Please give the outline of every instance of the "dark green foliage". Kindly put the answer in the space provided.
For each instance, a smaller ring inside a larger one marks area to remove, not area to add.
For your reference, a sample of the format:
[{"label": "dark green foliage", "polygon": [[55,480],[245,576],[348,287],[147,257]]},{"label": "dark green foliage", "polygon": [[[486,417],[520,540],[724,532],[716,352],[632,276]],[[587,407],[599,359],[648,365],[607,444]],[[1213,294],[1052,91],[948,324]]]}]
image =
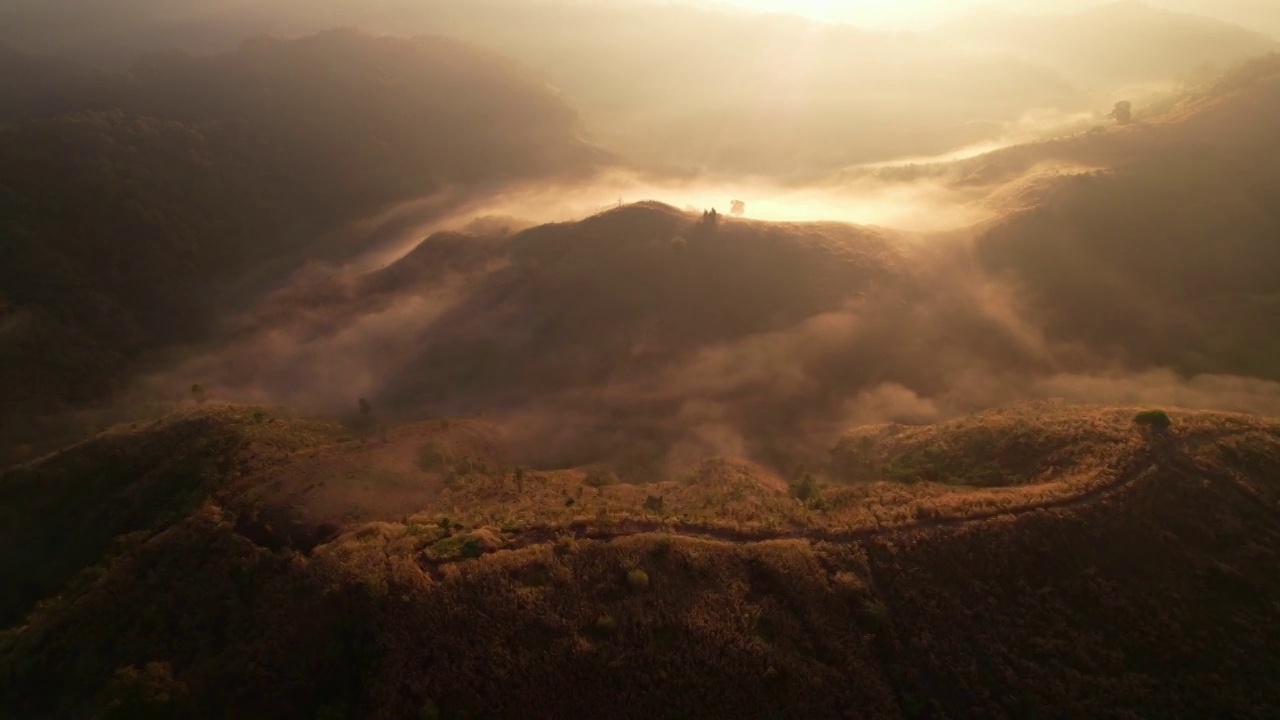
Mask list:
[{"label": "dark green foliage", "polygon": [[1155,433],[1161,434],[1167,431],[1172,425],[1172,420],[1165,410],[1148,410],[1140,412],[1134,417],[1134,422],[1138,425]]},{"label": "dark green foliage", "polygon": [[648,589],[650,581],[648,574],[643,570],[639,568],[634,568],[628,571],[626,578],[628,587],[634,592],[641,592]]},{"label": "dark green foliage", "polygon": [[791,496],[805,503],[809,503],[819,497],[821,493],[820,487],[815,477],[807,471],[800,472],[799,477],[790,484],[790,490]]},{"label": "dark green foliage", "polygon": [[594,624],[594,629],[597,634],[602,636],[615,633],[619,625],[613,616],[606,614],[602,614],[596,620]]},{"label": "dark green foliage", "polygon": [[933,446],[926,446],[902,454],[894,458],[884,465],[882,471],[884,479],[894,482],[910,483],[925,482],[943,482],[949,477],[947,456],[941,449]]},{"label": "dark green foliage", "polygon": [[869,598],[864,599],[859,609],[859,616],[873,629],[880,629],[885,627],[889,621],[889,610],[883,601],[876,599]]},{"label": "dark green foliage", "polygon": [[882,475],[885,480],[909,484],[925,482],[969,485],[982,487],[997,486],[1007,483],[1007,473],[998,463],[968,454],[951,455],[938,446],[924,446],[906,452],[894,457],[882,466]]}]

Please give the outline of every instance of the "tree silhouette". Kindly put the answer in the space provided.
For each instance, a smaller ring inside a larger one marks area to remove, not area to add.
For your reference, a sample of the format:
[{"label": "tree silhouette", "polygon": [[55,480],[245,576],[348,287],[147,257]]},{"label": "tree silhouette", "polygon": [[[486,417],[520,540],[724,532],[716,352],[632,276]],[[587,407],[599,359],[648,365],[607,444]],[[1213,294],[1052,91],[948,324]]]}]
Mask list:
[{"label": "tree silhouette", "polygon": [[745,202],[740,200],[733,200],[731,203],[731,214],[737,216],[741,216],[745,214]]}]

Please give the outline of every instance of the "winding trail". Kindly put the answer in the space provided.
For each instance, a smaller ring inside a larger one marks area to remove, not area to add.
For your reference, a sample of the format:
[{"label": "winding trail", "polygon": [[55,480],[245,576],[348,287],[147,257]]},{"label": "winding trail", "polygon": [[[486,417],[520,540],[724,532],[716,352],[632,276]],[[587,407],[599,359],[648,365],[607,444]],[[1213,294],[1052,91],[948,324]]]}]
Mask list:
[{"label": "winding trail", "polygon": [[709,524],[648,520],[627,520],[602,526],[597,523],[583,520],[560,526],[547,525],[527,527],[508,540],[502,550],[513,550],[553,542],[564,536],[585,540],[606,541],[637,535],[653,534],[701,539],[733,544],[746,544],[784,540],[800,540],[836,544],[854,544],[887,537],[904,536],[933,530],[955,528],[1046,511],[1083,507],[1120,493],[1163,469],[1179,465],[1184,471],[1193,472],[1197,469],[1169,441],[1155,440],[1116,471],[1114,477],[1079,494],[1026,506],[976,513],[959,517],[932,517],[898,525],[843,529],[824,528],[751,531]]}]

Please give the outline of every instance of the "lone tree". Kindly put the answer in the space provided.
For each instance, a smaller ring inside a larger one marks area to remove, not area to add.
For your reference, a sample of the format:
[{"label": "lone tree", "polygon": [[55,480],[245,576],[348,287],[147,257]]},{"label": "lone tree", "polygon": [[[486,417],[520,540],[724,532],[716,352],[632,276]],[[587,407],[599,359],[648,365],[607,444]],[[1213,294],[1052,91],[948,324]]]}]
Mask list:
[{"label": "lone tree", "polygon": [[741,216],[745,214],[745,202],[740,200],[732,200],[730,213],[736,216]]},{"label": "lone tree", "polygon": [[1116,120],[1116,122],[1123,125],[1132,123],[1132,103],[1128,100],[1117,102],[1108,117]]},{"label": "lone tree", "polygon": [[197,383],[191,386],[191,393],[194,400],[199,406],[205,403],[207,399],[207,392],[203,386]]},{"label": "lone tree", "polygon": [[1168,431],[1172,424],[1169,415],[1163,410],[1149,410],[1138,413],[1134,418],[1134,423],[1145,430],[1157,435],[1163,435]]},{"label": "lone tree", "polygon": [[371,416],[372,408],[370,401],[363,397],[358,399],[358,405],[360,414],[365,417]]}]

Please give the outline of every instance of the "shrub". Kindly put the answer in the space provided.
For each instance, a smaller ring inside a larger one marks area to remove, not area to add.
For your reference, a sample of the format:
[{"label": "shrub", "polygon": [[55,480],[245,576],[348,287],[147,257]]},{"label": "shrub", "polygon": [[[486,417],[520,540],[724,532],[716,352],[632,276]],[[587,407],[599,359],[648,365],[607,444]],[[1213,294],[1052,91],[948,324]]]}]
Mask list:
[{"label": "shrub", "polygon": [[577,549],[577,542],[571,535],[562,535],[557,540],[554,548],[554,552],[559,555],[567,555],[576,553]]},{"label": "shrub", "polygon": [[806,471],[801,473],[799,477],[791,483],[789,487],[791,496],[801,501],[807,506],[814,508],[821,508],[824,504],[819,484],[812,474]]},{"label": "shrub", "polygon": [[634,592],[641,592],[647,589],[650,583],[649,577],[645,571],[638,568],[634,568],[629,571],[626,578],[629,588]]},{"label": "shrub", "polygon": [[1139,426],[1157,433],[1163,433],[1169,429],[1172,422],[1167,412],[1160,410],[1150,410],[1139,412],[1134,418],[1134,422]]},{"label": "shrub", "polygon": [[948,477],[947,467],[948,460],[944,452],[938,447],[928,446],[915,449],[894,458],[884,465],[882,473],[886,480],[907,484],[926,482],[945,482]]},{"label": "shrub", "polygon": [[883,602],[877,599],[867,598],[862,603],[859,614],[869,625],[875,628],[883,627],[889,621],[889,609]]},{"label": "shrub", "polygon": [[485,550],[484,545],[479,539],[466,535],[448,537],[438,541],[425,551],[426,557],[438,561],[445,561],[477,558],[484,554]]},{"label": "shrub", "polygon": [[610,615],[606,614],[602,614],[595,621],[594,626],[597,633],[602,635],[614,633],[618,626],[617,621]]}]

